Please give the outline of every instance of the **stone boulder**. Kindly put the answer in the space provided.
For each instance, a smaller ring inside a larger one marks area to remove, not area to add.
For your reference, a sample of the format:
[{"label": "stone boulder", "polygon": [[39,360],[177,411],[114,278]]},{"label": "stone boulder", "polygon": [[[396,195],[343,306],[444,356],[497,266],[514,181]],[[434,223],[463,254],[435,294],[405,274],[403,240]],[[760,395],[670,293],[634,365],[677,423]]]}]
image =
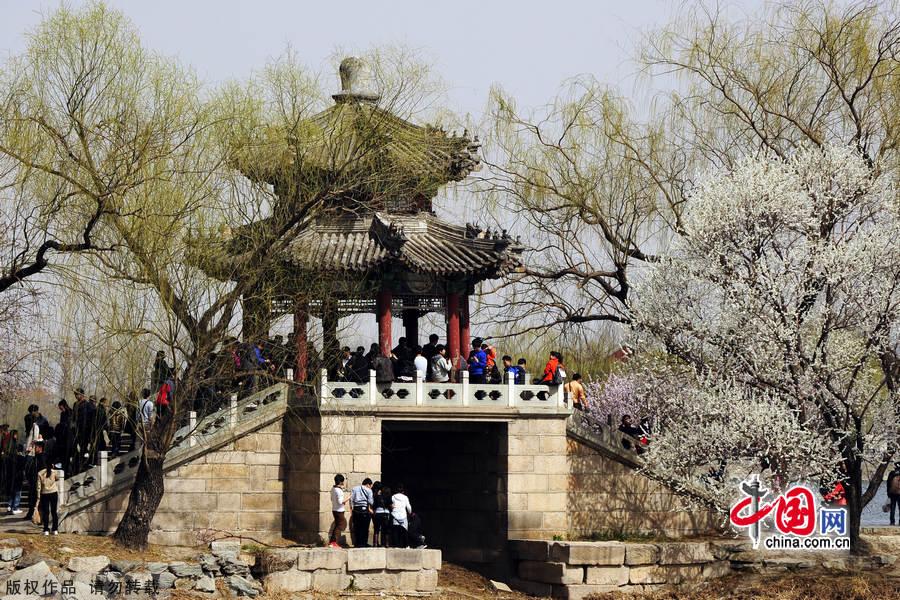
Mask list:
[{"label": "stone boulder", "polygon": [[240,596],[254,597],[258,596],[260,592],[256,584],[252,579],[243,577],[237,575],[233,575],[227,578],[226,583],[228,587]]},{"label": "stone boulder", "polygon": [[99,573],[110,567],[110,561],[108,557],[101,555],[96,556],[82,557],[73,557],[69,559],[68,566],[68,570],[77,573]]},{"label": "stone boulder", "polygon": [[54,576],[46,562],[39,562],[28,567],[16,571],[0,583],[0,590],[9,593],[4,596],[4,600],[19,600],[32,599],[38,597],[57,597],[61,591],[60,581]]}]

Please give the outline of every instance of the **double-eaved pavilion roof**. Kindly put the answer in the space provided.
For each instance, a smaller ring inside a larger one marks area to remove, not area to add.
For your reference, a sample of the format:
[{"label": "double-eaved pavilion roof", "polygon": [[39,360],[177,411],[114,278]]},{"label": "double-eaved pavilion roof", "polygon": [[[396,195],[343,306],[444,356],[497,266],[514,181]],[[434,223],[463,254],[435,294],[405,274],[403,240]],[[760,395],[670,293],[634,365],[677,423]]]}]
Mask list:
[{"label": "double-eaved pavilion roof", "polygon": [[422,212],[415,214],[392,214],[377,213],[318,220],[291,241],[284,256],[284,261],[301,270],[318,270],[332,272],[364,273],[392,266],[398,266],[412,272],[444,276],[457,275],[475,276],[481,279],[505,275],[519,266],[520,245],[504,232],[496,233],[469,226],[459,226],[447,223],[428,213]]},{"label": "double-eaved pavilion roof", "polygon": [[[348,197],[335,199],[317,218],[285,234],[276,262],[282,270],[299,274],[327,274],[357,278],[400,271],[446,279],[464,279],[469,284],[506,275],[521,266],[522,247],[505,233],[443,222],[431,210],[431,198],[448,182],[461,180],[479,166],[477,137],[447,135],[442,129],[410,123],[376,106],[378,96],[358,89],[356,80],[361,64],[352,57],[341,63],[342,91],[333,96],[336,104],[308,120],[303,141],[276,134],[272,139],[283,141],[264,145],[240,159],[237,166],[248,178],[273,184],[284,209],[290,210],[292,199],[281,194],[304,194],[304,180],[316,184],[317,173],[340,173],[349,164],[369,175],[362,189],[353,189]],[[222,252],[205,254],[201,266],[209,275],[222,279],[237,279],[250,258],[249,249],[260,232],[275,229],[276,223],[271,217],[241,227],[226,239],[214,242]],[[351,160],[356,153],[366,158],[357,164]]]}]

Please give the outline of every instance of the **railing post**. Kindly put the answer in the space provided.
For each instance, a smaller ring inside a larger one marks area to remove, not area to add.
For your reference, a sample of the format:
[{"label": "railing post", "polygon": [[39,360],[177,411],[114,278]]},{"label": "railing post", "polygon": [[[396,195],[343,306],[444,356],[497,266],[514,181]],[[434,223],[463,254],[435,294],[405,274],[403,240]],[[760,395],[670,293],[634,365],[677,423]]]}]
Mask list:
[{"label": "railing post", "polygon": [[104,450],[99,452],[100,485],[101,488],[107,487],[109,483],[108,454],[108,452]]},{"label": "railing post", "polygon": [[566,400],[563,384],[557,386],[555,391],[557,402],[557,407],[561,409],[565,408],[565,404]]},{"label": "railing post", "polygon": [[66,504],[65,472],[61,469],[57,469],[58,483],[58,502],[61,507]]},{"label": "railing post", "polygon": [[189,447],[195,447],[197,443],[196,435],[197,421],[197,411],[189,411],[189,428],[188,439]]},{"label": "railing post", "polygon": [[288,381],[293,381],[294,379],[293,374],[294,370],[290,368],[286,368],[288,369],[285,369],[285,379]]},{"label": "railing post", "polygon": [[513,409],[517,403],[515,393],[515,384],[514,377],[512,373],[508,373],[507,388],[508,406]]},{"label": "railing post", "polygon": [[369,371],[368,394],[369,392],[369,404],[374,407],[377,403],[377,390],[376,371],[371,369]]},{"label": "railing post", "polygon": [[416,371],[415,388],[415,392],[416,406],[420,407],[424,405],[424,372],[418,370]]},{"label": "railing post", "polygon": [[328,397],[329,397],[327,383],[328,385],[327,369],[322,368],[321,371],[320,400],[320,404],[322,405],[326,404]]},{"label": "railing post", "polygon": [[462,404],[465,408],[469,406],[469,374],[467,370],[460,371],[462,387]]},{"label": "railing post", "polygon": [[238,398],[237,394],[232,394],[230,398],[229,421],[232,428],[236,427],[237,423],[237,404]]}]

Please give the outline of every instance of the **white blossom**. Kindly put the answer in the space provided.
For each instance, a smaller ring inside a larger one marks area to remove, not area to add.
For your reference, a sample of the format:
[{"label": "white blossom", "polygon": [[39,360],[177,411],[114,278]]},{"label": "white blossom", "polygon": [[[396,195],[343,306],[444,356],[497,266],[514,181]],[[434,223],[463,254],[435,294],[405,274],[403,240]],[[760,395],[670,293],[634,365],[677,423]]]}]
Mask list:
[{"label": "white blossom", "polygon": [[765,466],[782,480],[833,480],[837,464],[845,466],[858,501],[850,507],[857,515],[871,495],[864,497],[870,479],[876,485],[896,449],[900,382],[900,218],[896,190],[889,174],[882,173],[848,147],[801,148],[788,161],[774,158],[747,159],[731,171],[712,173],[700,183],[685,215],[685,232],[637,286],[633,308],[637,341],[646,356],[663,351],[678,367],[644,369],[645,379],[678,377],[680,386],[644,386],[658,413],[659,428],[647,454],[650,468],[676,482],[703,483],[723,501],[728,483],[706,475],[726,463],[729,476],[741,476]]}]

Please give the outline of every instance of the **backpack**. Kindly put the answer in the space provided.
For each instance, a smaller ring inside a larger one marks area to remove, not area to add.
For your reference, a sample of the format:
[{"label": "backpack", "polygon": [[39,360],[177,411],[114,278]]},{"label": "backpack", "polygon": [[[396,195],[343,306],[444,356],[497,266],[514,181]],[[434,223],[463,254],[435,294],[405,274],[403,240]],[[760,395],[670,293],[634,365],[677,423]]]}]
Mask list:
[{"label": "backpack", "polygon": [[900,496],[900,473],[897,473],[889,480],[888,491],[889,494],[895,496]]},{"label": "backpack", "polygon": [[553,373],[550,383],[552,385],[562,385],[564,380],[566,376],[565,370],[561,366],[557,366]]},{"label": "backpack", "polygon": [[503,382],[503,377],[496,363],[491,366],[489,377],[489,383],[494,384],[499,384]]}]

